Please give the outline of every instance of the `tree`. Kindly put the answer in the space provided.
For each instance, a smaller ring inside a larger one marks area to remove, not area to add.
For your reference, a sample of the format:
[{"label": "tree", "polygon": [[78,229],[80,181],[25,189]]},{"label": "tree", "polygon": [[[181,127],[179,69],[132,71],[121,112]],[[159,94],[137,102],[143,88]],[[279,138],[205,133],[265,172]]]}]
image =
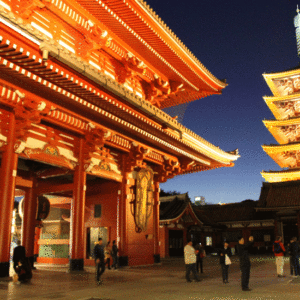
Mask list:
[{"label": "tree", "polygon": [[161,189],[160,193],[160,197],[171,196],[176,195],[180,195],[181,193],[177,191],[173,190],[175,191],[169,191],[167,192],[162,189]]}]

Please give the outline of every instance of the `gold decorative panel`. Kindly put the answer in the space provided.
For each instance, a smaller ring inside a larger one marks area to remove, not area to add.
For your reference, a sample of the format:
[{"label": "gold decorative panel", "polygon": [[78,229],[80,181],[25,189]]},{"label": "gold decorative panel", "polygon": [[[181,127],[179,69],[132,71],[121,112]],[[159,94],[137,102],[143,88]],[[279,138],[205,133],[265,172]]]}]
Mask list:
[{"label": "gold decorative panel", "polygon": [[149,219],[152,213],[153,205],[153,192],[152,188],[153,176],[153,172],[151,168],[146,168],[140,170],[137,174],[136,196],[135,207],[135,222],[137,227],[139,231],[146,231]]}]

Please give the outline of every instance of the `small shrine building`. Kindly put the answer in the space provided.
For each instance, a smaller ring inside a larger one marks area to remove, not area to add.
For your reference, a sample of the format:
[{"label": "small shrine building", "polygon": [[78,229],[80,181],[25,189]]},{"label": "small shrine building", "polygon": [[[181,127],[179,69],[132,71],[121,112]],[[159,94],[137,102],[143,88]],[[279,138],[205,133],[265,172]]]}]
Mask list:
[{"label": "small shrine building", "polygon": [[[9,268],[12,220],[15,192],[22,191],[24,195],[21,239],[29,257],[33,260],[35,233],[44,242],[64,246],[69,255],[70,270],[82,270],[85,264],[94,264],[90,254],[95,243],[100,236],[117,241],[121,265],[151,264],[159,260],[159,184],[178,175],[233,166],[239,156],[236,151],[226,152],[211,144],[166,114],[162,109],[220,93],[227,85],[211,74],[147,5],[143,0],[102,0],[94,1],[72,0],[0,0],[0,151],[1,155],[0,198],[0,277],[8,276]],[[51,222],[46,222],[49,205],[61,211],[59,231],[52,231]],[[69,221],[69,239],[66,243],[65,232]]]},{"label": "small shrine building", "polygon": [[160,204],[160,254],[162,258],[172,256],[183,256],[183,251],[188,239],[190,238],[190,232],[191,226],[201,227],[203,224],[195,213],[191,202],[189,198],[187,193],[184,194],[167,196],[159,198]]}]

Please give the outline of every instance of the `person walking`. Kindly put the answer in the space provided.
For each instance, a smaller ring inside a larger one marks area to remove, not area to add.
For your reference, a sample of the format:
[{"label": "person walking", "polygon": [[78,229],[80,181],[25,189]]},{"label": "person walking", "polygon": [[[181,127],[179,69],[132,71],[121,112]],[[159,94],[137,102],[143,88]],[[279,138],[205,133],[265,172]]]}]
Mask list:
[{"label": "person walking", "polygon": [[192,241],[191,242],[190,240],[184,248],[184,255],[186,270],[186,278],[187,282],[191,282],[190,275],[191,270],[195,278],[195,280],[199,282],[200,280],[198,277],[196,269],[196,256],[197,252],[196,251],[192,245]]},{"label": "person walking", "polygon": [[102,274],[105,272],[105,259],[103,243],[102,238],[100,238],[98,239],[98,243],[94,248],[94,252],[96,267],[96,276],[97,284],[102,284],[103,282],[101,279]]},{"label": "person walking", "polygon": [[291,262],[294,269],[295,276],[300,276],[299,256],[299,245],[297,241],[297,237],[293,237],[291,240],[290,247],[289,246],[290,254],[290,262]]},{"label": "person walking", "polygon": [[23,258],[18,261],[18,265],[16,267],[16,272],[18,276],[18,281],[21,283],[25,283],[29,281],[32,277],[32,272],[30,263],[28,259],[27,258]]},{"label": "person walking", "polygon": [[249,248],[253,245],[254,241],[253,235],[249,237],[249,242],[245,244],[244,238],[242,237],[239,238],[237,247],[240,263],[241,276],[241,280],[242,290],[245,291],[252,291],[249,287],[249,283],[250,275],[251,264],[249,256]]},{"label": "person walking", "polygon": [[277,268],[277,276],[280,277],[285,277],[285,275],[283,275],[284,259],[284,252],[286,251],[282,242],[282,237],[278,235],[274,243],[273,244],[273,250],[275,257],[275,261]]},{"label": "person walking", "polygon": [[196,252],[197,250],[196,267],[198,274],[201,269],[201,273],[203,273],[203,259],[206,255],[204,248],[201,244],[202,243],[200,243],[195,246],[195,247]]},{"label": "person walking", "polygon": [[20,261],[26,259],[26,251],[24,246],[22,246],[20,240],[18,240],[17,243],[17,247],[14,248],[13,255],[13,259],[12,257],[13,263],[13,267],[15,271],[17,270],[17,266],[18,266]]},{"label": "person walking", "polygon": [[118,250],[119,252],[117,245],[116,246],[116,242],[114,239],[111,253],[113,262],[112,267],[112,268],[117,269],[118,263]]},{"label": "person walking", "polygon": [[230,257],[232,256],[231,249],[229,246],[228,242],[225,241],[223,246],[220,251],[220,264],[222,269],[222,273],[223,283],[229,283],[228,280],[228,273],[229,267],[231,263]]},{"label": "person walking", "polygon": [[110,264],[111,254],[112,248],[110,244],[110,241],[108,241],[106,246],[105,249],[105,257],[106,263],[108,267],[109,271],[111,269]]}]

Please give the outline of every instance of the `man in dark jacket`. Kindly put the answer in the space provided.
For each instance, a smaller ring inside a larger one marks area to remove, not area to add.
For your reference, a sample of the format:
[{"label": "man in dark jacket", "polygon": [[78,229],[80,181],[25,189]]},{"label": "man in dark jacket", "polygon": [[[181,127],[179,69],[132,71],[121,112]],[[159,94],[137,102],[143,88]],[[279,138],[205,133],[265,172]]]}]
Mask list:
[{"label": "man in dark jacket", "polygon": [[238,248],[237,246],[240,262],[241,276],[242,290],[245,291],[252,291],[249,288],[250,271],[251,265],[248,250],[249,252],[249,248],[253,245],[254,241],[253,236],[249,236],[249,242],[245,244],[244,240],[241,236],[238,240]]},{"label": "man in dark jacket", "polygon": [[104,248],[102,244],[103,243],[102,238],[100,238],[98,239],[98,243],[94,248],[94,252],[96,267],[96,278],[97,282],[99,285],[103,282],[100,278],[103,273],[104,273],[105,269],[105,259]]},{"label": "man in dark jacket", "polygon": [[300,274],[299,257],[299,245],[297,241],[297,237],[293,237],[291,240],[291,243],[289,247],[290,257],[291,255],[290,260],[292,263],[294,269],[295,275],[295,276],[299,276]]},{"label": "man in dark jacket", "polygon": [[219,253],[220,257],[220,264],[222,269],[222,273],[223,283],[229,283],[228,280],[228,274],[229,266],[229,262],[232,263],[227,261],[226,260],[226,255],[227,255],[229,259],[232,256],[231,249],[229,246],[228,242],[224,242],[224,246],[221,249]]},{"label": "man in dark jacket", "polygon": [[12,261],[13,259],[13,267],[15,271],[18,265],[18,264],[21,260],[25,260],[26,256],[26,254],[25,247],[21,245],[21,243],[18,239],[17,244],[18,246],[14,248],[13,256]]},{"label": "man in dark jacket", "polygon": [[117,269],[118,263],[118,250],[119,252],[117,245],[116,246],[116,242],[114,239],[112,249],[112,257],[113,261],[112,268]]}]

